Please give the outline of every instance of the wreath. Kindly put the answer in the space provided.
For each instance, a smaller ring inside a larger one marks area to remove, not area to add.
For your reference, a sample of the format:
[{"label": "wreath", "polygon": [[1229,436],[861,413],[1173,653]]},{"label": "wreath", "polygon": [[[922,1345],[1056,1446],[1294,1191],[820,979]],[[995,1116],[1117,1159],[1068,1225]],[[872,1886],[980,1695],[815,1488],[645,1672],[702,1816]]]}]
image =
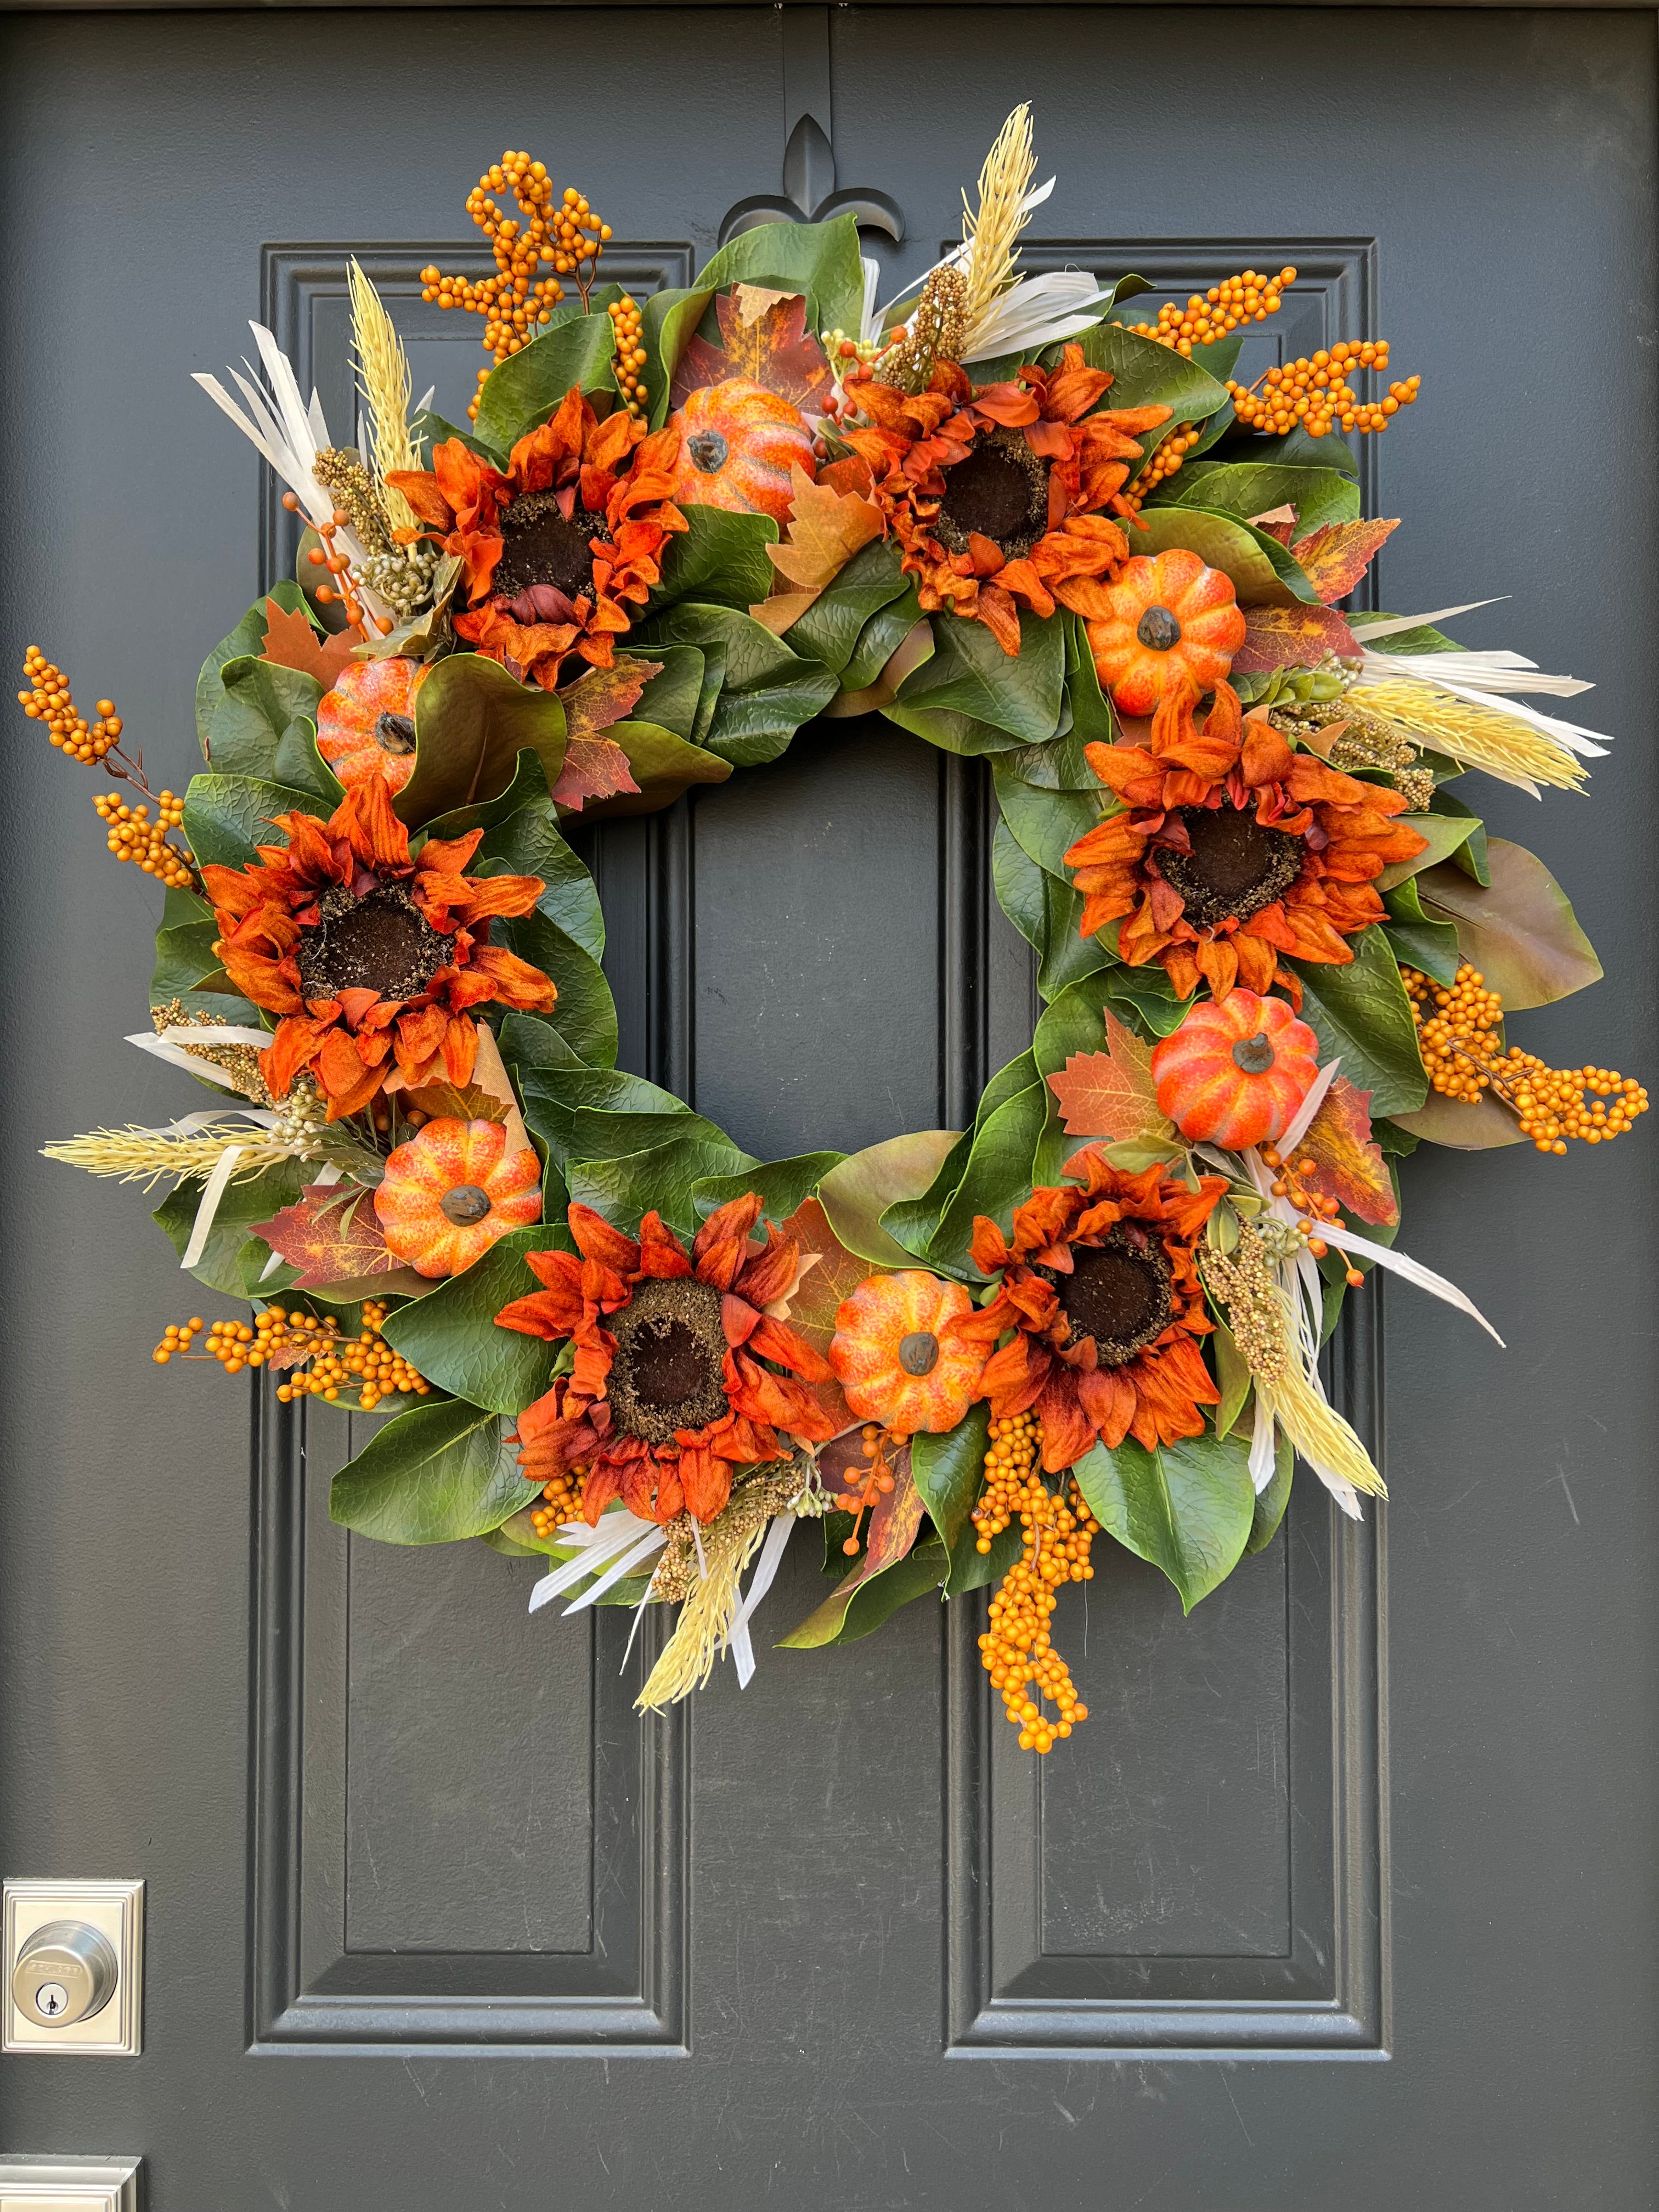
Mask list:
[{"label": "wreath", "polygon": [[[465,428],[413,407],[404,349],[371,283],[349,270],[360,441],[338,447],[269,331],[254,326],[263,371],[197,380],[270,463],[303,529],[298,564],[210,653],[196,688],[204,774],[155,794],[109,699],[87,720],[60,670],[30,647],[21,702],[59,749],[121,787],[95,799],[112,852],[165,887],[144,1048],[213,1089],[216,1101],[161,1128],[102,1129],[47,1148],[53,1159],[170,1188],[154,1214],[195,1278],[239,1310],[167,1325],[153,1357],[270,1373],[277,1395],[386,1416],[331,1486],[335,1521],[392,1543],[473,1540],[549,1563],[529,1601],[678,1607],[638,1702],[656,1710],[703,1681],[722,1651],[750,1678],[752,1617],[799,1523],[819,1522],[831,1591],[785,1644],[846,1642],[915,1599],[994,1585],[981,1655],[1024,1746],[1043,1753],[1085,1717],[1052,1630],[1102,1531],[1164,1571],[1188,1609],[1275,1534],[1298,1457],[1349,1516],[1384,1485],[1319,1373],[1345,1296],[1380,1266],[1490,1327],[1455,1286],[1400,1252],[1398,1162],[1419,1146],[1595,1145],[1622,1134],[1649,1103],[1640,1084],[1603,1068],[1553,1069],[1506,1036],[1505,1019],[1595,981],[1597,961],[1544,864],[1486,830],[1460,783],[1474,769],[1528,790],[1579,788],[1602,739],[1524,701],[1586,689],[1508,652],[1464,651],[1431,615],[1344,611],[1396,521],[1364,517],[1351,438],[1382,433],[1419,395],[1380,341],[1350,341],[1235,381],[1246,330],[1276,314],[1297,272],[1243,272],[1149,314],[1140,277],[1019,271],[1019,233],[1042,199],[1023,107],[990,151],[957,250],[885,307],[852,217],[742,232],[684,289],[639,299],[600,280],[609,227],[527,155],[506,153],[466,202],[496,264],[482,282],[426,269],[422,297],[482,317],[489,356]],[[649,809],[777,758],[811,717],[873,713],[948,752],[987,759],[996,795],[995,894],[1036,954],[1043,1009],[1030,1047],[988,1083],[969,1127],[760,1163],[681,1098],[620,1069],[599,898],[562,825]]]}]

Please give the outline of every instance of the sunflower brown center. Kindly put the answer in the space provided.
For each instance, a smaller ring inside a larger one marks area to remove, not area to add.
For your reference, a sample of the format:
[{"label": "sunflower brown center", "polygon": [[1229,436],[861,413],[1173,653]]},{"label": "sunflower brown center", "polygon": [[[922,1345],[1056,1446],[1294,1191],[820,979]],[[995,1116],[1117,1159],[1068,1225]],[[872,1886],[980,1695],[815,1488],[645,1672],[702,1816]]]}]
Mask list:
[{"label": "sunflower brown center", "polygon": [[936,537],[952,552],[966,552],[969,536],[975,533],[992,540],[1009,560],[1024,556],[1047,530],[1048,509],[1048,464],[1031,451],[1020,432],[1000,428],[976,439],[966,459],[945,471],[945,492],[933,527]]},{"label": "sunflower brown center", "polygon": [[1040,1269],[1055,1286],[1061,1310],[1070,1325],[1070,1342],[1092,1338],[1102,1368],[1122,1366],[1162,1333],[1174,1313],[1170,1267],[1160,1246],[1138,1229],[1120,1223],[1100,1245],[1073,1247],[1073,1271],[1069,1276]]},{"label": "sunflower brown center", "polygon": [[296,954],[303,990],[308,1000],[329,998],[345,989],[368,988],[383,1000],[402,1002],[420,995],[450,957],[450,941],[430,926],[401,884],[383,884],[359,899],[343,887],[332,887],[319,901],[321,921],[304,932]]},{"label": "sunflower brown center", "polygon": [[372,733],[378,746],[389,756],[401,757],[410,755],[416,749],[416,727],[412,717],[403,714],[383,712],[378,714],[373,726]]},{"label": "sunflower brown center", "polygon": [[901,1340],[898,1349],[898,1361],[902,1370],[910,1376],[921,1377],[930,1373],[937,1364],[939,1355],[939,1346],[937,1336],[928,1330],[908,1333]]},{"label": "sunflower brown center", "polygon": [[512,599],[538,585],[550,586],[572,599],[592,589],[592,540],[600,528],[599,520],[577,507],[570,521],[564,517],[552,492],[525,494],[510,502],[500,518],[504,550],[494,575],[494,592]]},{"label": "sunflower brown center", "polygon": [[620,1431],[656,1445],[669,1443],[678,1430],[698,1430],[722,1419],[729,1409],[723,1374],[726,1344],[720,1320],[720,1292],[691,1276],[669,1279],[647,1279],[635,1285],[629,1304],[607,1320],[617,1347],[605,1389],[613,1419]]},{"label": "sunflower brown center", "polygon": [[1306,850],[1300,836],[1258,823],[1253,811],[1224,803],[1218,809],[1184,805],[1175,811],[1186,830],[1191,848],[1187,854],[1163,846],[1158,850],[1158,869],[1182,898],[1187,920],[1197,927],[1212,927],[1228,919],[1244,921],[1279,899],[1298,878]]},{"label": "sunflower brown center", "polygon": [[477,1185],[463,1184],[450,1188],[440,1201],[440,1211],[451,1224],[459,1226],[471,1226],[482,1222],[491,1212],[491,1200],[487,1192]]}]

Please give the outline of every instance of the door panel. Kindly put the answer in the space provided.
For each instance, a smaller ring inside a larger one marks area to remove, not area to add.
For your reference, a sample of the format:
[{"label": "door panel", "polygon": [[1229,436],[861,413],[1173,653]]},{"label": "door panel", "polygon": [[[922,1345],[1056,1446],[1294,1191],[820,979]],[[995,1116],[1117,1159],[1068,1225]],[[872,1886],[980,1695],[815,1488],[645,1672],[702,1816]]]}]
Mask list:
[{"label": "door panel", "polygon": [[[1090,1723],[1041,1765],[994,1725],[974,1648],[977,1605],[917,1606],[842,1652],[770,1652],[823,1587],[799,1539],[763,1612],[760,1672],[743,1694],[724,1667],[691,1712],[640,1725],[617,1622],[525,1618],[530,1569],[484,1551],[386,1553],[326,1521],[346,1424],[251,1407],[226,1379],[150,1367],[151,1328],[198,1309],[134,1194],[66,1176],[33,1147],[94,1121],[162,1121],[186,1086],[119,1043],[146,988],[150,902],[90,836],[92,789],[15,724],[6,1158],[13,1384],[5,1462],[0,1852],[8,1872],[146,1875],[150,1944],[145,2056],[94,2067],[10,2058],[0,2070],[0,2147],[145,2153],[152,2211],[436,2212],[452,2206],[1091,2206],[1455,2212],[1633,2207],[1652,2200],[1654,1668],[1650,1139],[1559,1163],[1510,1153],[1407,1164],[1407,1244],[1464,1285],[1510,1342],[1507,1356],[1425,1302],[1368,1286],[1335,1356],[1346,1404],[1385,1454],[1395,1502],[1353,1532],[1304,1483],[1279,1540],[1187,1620],[1152,1569],[1114,1553],[1064,1627]],[[1462,631],[1599,679],[1586,719],[1625,736],[1582,807],[1483,792],[1492,828],[1536,843],[1571,890],[1616,987],[1525,1018],[1523,1042],[1560,1060],[1658,1066],[1647,962],[1658,770],[1652,749],[1654,22],[1638,13],[857,7],[11,17],[5,30],[9,461],[0,651],[35,640],[121,711],[174,788],[190,773],[194,666],[293,550],[270,484],[186,380],[246,350],[246,317],[270,319],[343,424],[343,263],[356,251],[409,332],[416,383],[458,416],[478,358],[475,323],[420,306],[418,267],[475,260],[459,202],[502,143],[532,147],[603,206],[626,282],[682,282],[731,203],[777,187],[783,140],[826,42],[838,176],[893,195],[908,234],[877,246],[890,277],[930,262],[1011,100],[1029,95],[1054,193],[1028,264],[1139,270],[1170,290],[1276,255],[1302,272],[1285,315],[1252,336],[1252,368],[1338,335],[1386,334],[1425,397],[1392,437],[1366,444],[1367,510],[1409,518],[1379,561],[1381,603],[1407,611],[1507,592]],[[960,1121],[1033,1022],[1030,960],[989,898],[988,781],[878,721],[808,727],[782,759],[652,818],[590,828],[627,1066],[672,1086],[762,1157]]]}]

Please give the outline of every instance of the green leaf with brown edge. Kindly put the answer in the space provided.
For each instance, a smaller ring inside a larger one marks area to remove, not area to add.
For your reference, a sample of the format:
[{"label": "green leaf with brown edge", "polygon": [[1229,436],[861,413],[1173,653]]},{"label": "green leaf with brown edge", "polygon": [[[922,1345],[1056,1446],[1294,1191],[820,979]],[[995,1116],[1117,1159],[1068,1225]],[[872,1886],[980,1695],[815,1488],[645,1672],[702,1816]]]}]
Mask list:
[{"label": "green leaf with brown edge", "polygon": [[[554,416],[570,388],[580,388],[592,398],[617,402],[618,396],[611,363],[616,347],[614,325],[600,302],[592,313],[574,315],[555,325],[490,372],[480,391],[474,427],[477,437],[502,454],[510,454],[514,444]],[[601,405],[598,411],[606,415],[611,408]]]},{"label": "green leaf with brown edge", "polygon": [[519,753],[526,749],[538,755],[550,790],[562,767],[566,734],[565,712],[556,696],[519,682],[499,663],[474,652],[453,654],[433,667],[415,697],[416,755],[414,773],[392,805],[400,819],[413,829],[457,808],[485,802],[505,792],[514,781]]},{"label": "green leaf with brown edge", "polygon": [[645,1212],[655,1210],[682,1238],[692,1238],[702,1224],[691,1194],[695,1184],[707,1177],[738,1173],[750,1162],[734,1145],[702,1139],[666,1144],[616,1159],[570,1162],[565,1177],[572,1200],[592,1206],[614,1225],[634,1235]]},{"label": "green leaf with brown edge", "polygon": [[[228,664],[246,656],[259,656],[269,621],[265,597],[262,595],[245,614],[232,632],[216,647],[201,666],[196,686],[195,708],[198,738],[207,757],[207,738],[210,722],[222,695],[222,671]],[[293,612],[305,606],[305,597],[297,581],[285,578],[278,580],[270,594],[285,611]]]},{"label": "green leaf with brown edge", "polygon": [[994,1218],[1006,1234],[1011,1231],[1012,1212],[1031,1192],[1034,1153],[1045,1125],[1050,1095],[1045,1084],[1038,1081],[994,1110],[976,1133],[961,1182],[951,1195],[925,1252],[929,1265],[973,1285],[983,1279],[969,1255],[976,1216]]},{"label": "green leaf with brown edge", "polygon": [[1347,940],[1356,957],[1346,965],[1294,960],[1289,963],[1302,980],[1304,998],[1300,1014],[1319,1037],[1321,1063],[1340,1057],[1342,1074],[1358,1087],[1370,1092],[1373,1113],[1396,1118],[1421,1106],[1429,1091],[1416,1039],[1416,1028],[1395,959],[1381,927],[1372,926]]},{"label": "green leaf with brown edge", "polygon": [[547,1018],[589,1067],[614,1066],[618,1036],[615,1003],[601,965],[582,945],[538,908],[528,915],[495,921],[493,932],[505,946],[553,979],[559,995]]},{"label": "green leaf with brown edge", "polygon": [[915,1266],[915,1256],[881,1227],[881,1216],[890,1205],[920,1197],[932,1187],[949,1154],[960,1140],[957,1132],[932,1131],[900,1135],[848,1157],[822,1178],[817,1194],[836,1236],[847,1249],[876,1266],[904,1268]]},{"label": "green leaf with brown edge", "polygon": [[[860,549],[785,633],[791,647],[812,658],[842,677],[873,619],[884,610],[905,600],[912,582],[901,568],[895,547],[878,538]],[[911,623],[905,620],[874,670],[859,672],[862,684],[872,682],[888,653],[901,642]]]},{"label": "green leaf with brown edge", "polygon": [[993,761],[992,770],[1000,816],[1027,855],[1071,890],[1063,855],[1079,839],[1100,823],[1103,813],[1098,791],[1042,789],[1023,781],[1014,772],[1006,755]]},{"label": "green leaf with brown edge", "polygon": [[1252,1391],[1253,1379],[1249,1367],[1222,1314],[1212,1308],[1211,1317],[1215,1324],[1211,1343],[1214,1356],[1217,1382],[1221,1393],[1220,1402],[1212,1411],[1216,1434],[1223,1440],[1230,1435]]},{"label": "green leaf with brown edge", "polygon": [[[894,1450],[889,1463],[894,1477],[893,1490],[878,1498],[867,1518],[866,1547],[848,1575],[797,1629],[782,1640],[781,1648],[817,1648],[868,1632],[893,1607],[878,1607],[866,1627],[849,1627],[848,1613],[861,1590],[898,1569],[912,1553],[923,1524],[923,1502],[911,1474],[912,1446],[903,1445]],[[859,1457],[862,1448],[857,1431],[823,1447],[818,1460],[828,1486]],[[946,1561],[941,1547],[933,1582],[911,1589],[906,1581],[893,1585],[887,1594],[897,1604],[943,1579]]]},{"label": "green leaf with brown edge", "polygon": [[[1099,789],[1099,781],[1089,767],[1081,750],[1085,744],[1094,742],[1113,744],[1118,733],[1115,713],[1101,688],[1084,622],[1068,609],[1064,613],[1066,690],[1074,718],[1070,739],[1076,762],[1074,788]],[[1031,781],[1044,781],[1046,777],[1032,776]]]},{"label": "green leaf with brown edge", "polygon": [[1456,927],[1460,949],[1511,1012],[1549,1004],[1601,979],[1603,969],[1575,917],[1566,896],[1541,861],[1524,848],[1495,836],[1486,842],[1491,887],[1482,889],[1454,866],[1442,866],[1425,872],[1417,881],[1425,913]]},{"label": "green leaf with brown edge", "polygon": [[1468,1150],[1495,1149],[1525,1141],[1517,1117],[1486,1091],[1472,1105],[1431,1091],[1420,1109],[1391,1116],[1394,1124],[1413,1138],[1451,1149]]},{"label": "green leaf with brown edge", "polygon": [[325,689],[317,678],[301,671],[265,661],[256,651],[226,660],[218,672],[221,690],[208,718],[206,751],[215,773],[288,783],[296,787],[313,787],[314,779],[282,774],[277,754],[286,733],[314,719]]},{"label": "green leaf with brown edge", "polygon": [[946,1548],[953,1553],[968,1524],[982,1484],[985,1456],[989,1447],[988,1408],[982,1401],[970,1407],[965,1418],[951,1430],[940,1433],[920,1432],[911,1438],[911,1465],[913,1479],[925,1506]]},{"label": "green leaf with brown edge", "polygon": [[649,657],[659,664],[661,672],[647,683],[638,702],[636,718],[664,728],[689,743],[693,742],[698,704],[701,696],[704,659],[701,649],[683,645],[657,648]]},{"label": "green leaf with brown edge", "polygon": [[495,1317],[507,1304],[542,1287],[523,1257],[526,1252],[574,1249],[563,1223],[534,1224],[507,1231],[472,1267],[437,1284],[428,1296],[393,1311],[383,1324],[382,1335],[430,1382],[459,1399],[502,1414],[516,1414],[542,1395],[550,1380],[555,1346],[540,1339],[495,1326]]},{"label": "green leaf with brown edge", "polygon": [[1223,1439],[1207,1432],[1148,1450],[1129,1437],[1114,1450],[1098,1443],[1072,1470],[1085,1500],[1103,1528],[1131,1551],[1160,1569],[1175,1586],[1186,1613],[1229,1576],[1246,1549],[1254,1522],[1255,1495],[1249,1470],[1247,1443],[1237,1435]]},{"label": "green leaf with brown edge", "polygon": [[[839,672],[843,692],[849,699],[860,697],[873,687],[880,686],[879,705],[890,702],[909,672],[907,665],[893,670],[894,659],[922,618],[915,580],[906,577],[904,592],[871,617],[860,631],[848,661]],[[934,647],[931,626],[921,639],[921,658],[930,657]]]},{"label": "green leaf with brown edge", "polygon": [[1171,406],[1173,420],[1194,422],[1205,419],[1229,404],[1225,386],[1194,361],[1141,337],[1116,322],[1103,322],[1081,333],[1078,342],[1088,365],[1108,371],[1114,380],[1099,403],[1099,412],[1159,404]]},{"label": "green leaf with brown edge", "polygon": [[1431,803],[1431,811],[1471,818],[1471,830],[1468,840],[1451,856],[1456,866],[1484,888],[1490,885],[1491,878],[1487,856],[1487,837],[1483,822],[1463,800],[1443,785],[1437,786]]},{"label": "green leaf with brown edge", "polygon": [[1449,923],[1432,921],[1422,911],[1416,879],[1410,878],[1384,893],[1384,903],[1389,917],[1383,929],[1398,963],[1415,967],[1441,983],[1453,982],[1461,959],[1455,927]]},{"label": "green leaf with brown edge", "polygon": [[1290,1499],[1295,1462],[1294,1449],[1281,1431],[1276,1439],[1274,1472],[1266,1488],[1255,1497],[1251,1530],[1246,1547],[1247,1554],[1259,1553],[1271,1543],[1282,1521]]},{"label": "green leaf with brown edge", "polygon": [[1199,507],[1147,506],[1139,518],[1144,527],[1134,532],[1134,552],[1149,556],[1179,546],[1190,550],[1231,579],[1241,606],[1264,605],[1288,607],[1299,603],[1317,604],[1317,595],[1311,582],[1286,547],[1236,517]]},{"label": "green leaf with brown edge", "polygon": [[783,1224],[814,1193],[823,1178],[848,1157],[837,1152],[819,1152],[760,1164],[730,1176],[706,1178],[694,1186],[692,1196],[699,1215],[705,1219],[720,1206],[755,1191],[762,1194],[763,1216]]},{"label": "green leaf with brown edge", "polygon": [[738,234],[716,252],[694,279],[697,289],[711,292],[740,283],[801,291],[815,303],[817,313],[814,328],[857,330],[863,313],[864,283],[856,217],[848,212],[822,223],[769,222]]},{"label": "green leaf with brown edge", "polygon": [[1425,849],[1413,859],[1387,865],[1373,884],[1377,891],[1385,893],[1445,860],[1466,841],[1479,824],[1478,817],[1432,812],[1419,814],[1402,814],[1394,817],[1396,826],[1409,829],[1425,841]]},{"label": "green leaf with brown edge", "polygon": [[332,1479],[329,1512],[333,1522],[380,1541],[413,1545],[451,1542],[499,1527],[537,1494],[538,1487],[522,1476],[511,1449],[501,1441],[501,1419],[495,1412],[453,1399],[405,1411],[378,1430],[366,1448]]},{"label": "green leaf with brown edge", "polygon": [[1203,507],[1245,520],[1290,503],[1297,508],[1299,535],[1309,535],[1323,526],[1358,520],[1361,505],[1358,486],[1348,475],[1329,468],[1261,464],[1246,461],[1189,459],[1176,475],[1158,486],[1148,504]]},{"label": "green leaf with brown edge", "polygon": [[671,410],[670,393],[673,373],[714,295],[710,288],[666,288],[652,295],[644,303],[641,314],[643,348],[647,358],[642,374],[647,391],[648,419],[652,430],[662,428]]}]

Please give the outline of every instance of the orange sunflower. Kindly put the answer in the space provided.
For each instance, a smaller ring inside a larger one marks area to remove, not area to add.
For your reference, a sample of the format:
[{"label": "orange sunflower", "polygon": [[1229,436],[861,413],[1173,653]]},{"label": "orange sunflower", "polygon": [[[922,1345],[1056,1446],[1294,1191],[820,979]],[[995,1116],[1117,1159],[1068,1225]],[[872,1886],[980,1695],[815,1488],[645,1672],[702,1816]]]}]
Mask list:
[{"label": "orange sunflower", "polygon": [[484,833],[427,842],[416,860],[385,782],[377,777],[352,789],[327,823],[300,811],[274,817],[287,845],[258,847],[258,863],[240,870],[206,864],[201,872],[220,934],[219,957],[235,988],[257,1006],[282,1018],[259,1064],[270,1092],[284,1096],[298,1072],[310,1070],[327,1099],[330,1121],[359,1111],[380,1091],[394,1066],[410,1085],[442,1079],[458,1085],[471,1080],[478,1040],[470,1009],[491,1000],[530,1012],[550,1010],[558,995],[551,979],[521,958],[489,943],[489,919],[529,914],[545,886],[535,877],[467,878],[462,872]]},{"label": "orange sunflower", "polygon": [[791,1449],[787,1438],[821,1443],[836,1427],[803,1382],[830,1380],[830,1366],[795,1331],[763,1310],[790,1291],[799,1268],[799,1245],[769,1224],[764,1247],[750,1243],[763,1200],[753,1192],[718,1209],[699,1230],[690,1253],[653,1211],[644,1217],[636,1242],[579,1203],[568,1206],[568,1222],[580,1257],[555,1250],[525,1255],[544,1288],[511,1303],[496,1316],[496,1325],[574,1346],[574,1366],[518,1419],[519,1460],[527,1477],[543,1483],[586,1471],[582,1510],[590,1525],[617,1494],[635,1515],[666,1523],[687,1510],[702,1523],[715,1518],[729,1499],[732,1466],[775,1461]]},{"label": "orange sunflower", "polygon": [[1203,1176],[1196,1191],[1158,1164],[1135,1175],[1117,1169],[1091,1144],[1066,1164],[1067,1185],[1037,1188],[1013,1215],[1012,1244],[989,1218],[976,1217],[970,1252],[981,1272],[1003,1279],[991,1304],[957,1328],[990,1343],[1012,1328],[1016,1333],[988,1362],[981,1382],[994,1418],[1004,1420],[1035,1408],[1042,1425],[1042,1466],[1050,1474],[1072,1467],[1100,1440],[1114,1449],[1130,1434],[1146,1449],[1203,1432],[1202,1407],[1219,1402],[1196,1340],[1212,1331],[1194,1258],[1194,1245],[1227,1183],[1224,1176]]},{"label": "orange sunflower", "polygon": [[1073,845],[1064,857],[1085,898],[1080,933],[1089,937],[1119,919],[1118,957],[1133,967],[1159,960],[1180,996],[1191,995],[1203,981],[1221,1000],[1237,983],[1263,996],[1277,985],[1300,1007],[1301,982],[1279,957],[1344,965],[1354,958],[1348,939],[1386,916],[1373,881],[1389,864],[1417,857],[1426,840],[1395,819],[1408,804],[1400,793],[1339,773],[1307,751],[1294,751],[1261,710],[1243,718],[1237,694],[1223,681],[1200,730],[1190,689],[1176,690],[1158,704],[1146,747],[1089,744],[1086,756],[1122,805]]},{"label": "orange sunflower", "polygon": [[913,396],[873,380],[852,387],[866,422],[842,434],[872,472],[874,495],[901,546],[902,568],[915,577],[923,611],[945,610],[984,623],[1010,656],[1019,651],[1018,605],[1048,618],[1060,603],[1088,619],[1109,613],[1103,586],[1130,555],[1126,534],[1101,509],[1131,513],[1121,490],[1142,450],[1135,438],[1168,420],[1172,410],[1163,404],[1091,413],[1114,380],[1109,373],[1086,367],[1080,347],[1068,343],[1056,368],[1023,365],[1016,380],[975,389],[958,365],[939,362],[929,391]]},{"label": "orange sunflower", "polygon": [[680,434],[667,429],[648,435],[642,422],[620,409],[601,422],[580,390],[571,389],[552,418],[514,446],[505,476],[455,438],[435,447],[430,471],[392,471],[387,479],[404,493],[423,526],[464,563],[468,610],[454,617],[455,632],[520,678],[553,690],[570,654],[603,669],[612,665],[615,637],[630,629],[630,607],[642,606],[659,577],[665,540],[688,525],[671,498]]}]

